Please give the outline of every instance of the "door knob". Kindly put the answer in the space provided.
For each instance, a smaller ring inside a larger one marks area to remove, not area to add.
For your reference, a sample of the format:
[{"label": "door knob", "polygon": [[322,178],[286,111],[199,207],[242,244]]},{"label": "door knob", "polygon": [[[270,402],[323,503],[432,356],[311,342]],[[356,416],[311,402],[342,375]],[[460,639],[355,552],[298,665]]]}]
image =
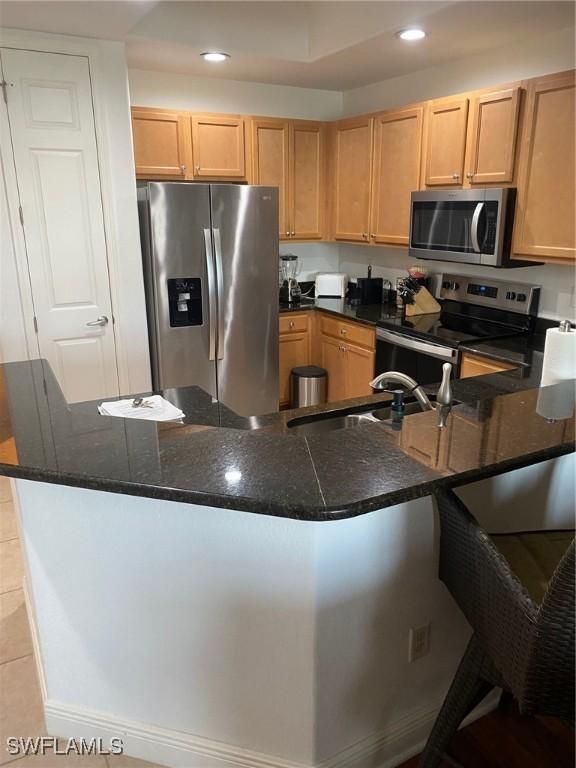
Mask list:
[{"label": "door knob", "polygon": [[109,321],[108,317],[104,316],[100,316],[100,317],[93,321],[87,322],[86,325],[88,327],[92,327],[103,326],[107,325]]}]

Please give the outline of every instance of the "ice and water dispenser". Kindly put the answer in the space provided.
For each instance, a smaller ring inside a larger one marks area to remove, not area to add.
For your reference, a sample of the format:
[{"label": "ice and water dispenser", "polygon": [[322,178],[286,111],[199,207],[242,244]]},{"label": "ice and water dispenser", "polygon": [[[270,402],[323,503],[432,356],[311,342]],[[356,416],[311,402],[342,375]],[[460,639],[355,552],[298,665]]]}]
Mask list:
[{"label": "ice and water dispenser", "polygon": [[170,322],[170,327],[178,327],[202,325],[202,305],[201,282],[201,278],[176,278],[167,280]]}]

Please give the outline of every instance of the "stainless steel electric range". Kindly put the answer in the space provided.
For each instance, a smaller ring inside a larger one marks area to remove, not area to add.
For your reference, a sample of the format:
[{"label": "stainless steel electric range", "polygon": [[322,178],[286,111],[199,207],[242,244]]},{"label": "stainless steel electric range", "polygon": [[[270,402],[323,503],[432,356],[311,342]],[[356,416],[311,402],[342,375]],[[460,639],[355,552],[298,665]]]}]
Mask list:
[{"label": "stainless steel electric range", "polygon": [[504,281],[464,276],[457,274],[444,274],[441,278],[439,296],[441,312],[411,317],[398,316],[380,320],[376,332],[376,374],[389,370],[399,371],[408,374],[421,384],[430,384],[442,380],[442,363],[449,362],[453,364],[454,377],[458,376],[461,352],[460,345],[481,340],[496,339],[533,333],[540,295],[540,286],[512,281]]}]

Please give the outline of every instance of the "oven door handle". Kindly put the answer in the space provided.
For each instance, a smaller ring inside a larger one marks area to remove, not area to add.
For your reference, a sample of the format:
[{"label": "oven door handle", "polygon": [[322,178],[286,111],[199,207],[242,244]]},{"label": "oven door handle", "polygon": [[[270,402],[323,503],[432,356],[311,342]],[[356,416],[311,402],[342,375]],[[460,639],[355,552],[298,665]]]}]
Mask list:
[{"label": "oven door handle", "polygon": [[380,328],[376,328],[376,334],[377,340],[388,342],[397,346],[401,347],[451,362],[455,362],[458,357],[458,350],[452,348],[429,343],[418,340],[411,337],[400,334]]},{"label": "oven door handle", "polygon": [[480,216],[484,208],[484,202],[479,202],[476,206],[473,214],[471,226],[471,234],[472,246],[475,253],[481,253],[478,237],[478,229]]}]

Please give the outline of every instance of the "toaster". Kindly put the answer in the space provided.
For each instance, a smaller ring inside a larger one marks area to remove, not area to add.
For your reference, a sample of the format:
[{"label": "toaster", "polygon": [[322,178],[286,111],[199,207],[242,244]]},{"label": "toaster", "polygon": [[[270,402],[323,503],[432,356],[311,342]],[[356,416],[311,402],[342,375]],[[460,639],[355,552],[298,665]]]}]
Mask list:
[{"label": "toaster", "polygon": [[343,273],[317,273],[315,280],[315,294],[316,298],[324,297],[337,298],[344,298],[346,294],[347,288],[348,276]]}]

